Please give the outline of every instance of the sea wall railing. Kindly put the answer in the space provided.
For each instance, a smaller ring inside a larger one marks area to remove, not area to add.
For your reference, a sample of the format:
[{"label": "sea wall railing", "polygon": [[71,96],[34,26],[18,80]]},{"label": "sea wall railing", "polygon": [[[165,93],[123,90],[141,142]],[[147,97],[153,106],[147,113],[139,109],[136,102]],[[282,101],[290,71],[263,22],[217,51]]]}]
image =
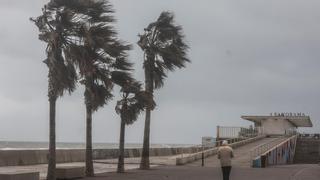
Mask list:
[{"label": "sea wall railing", "polygon": [[221,126],[217,126],[217,139],[235,138],[248,138],[257,136],[263,134],[263,132],[264,132],[262,127],[235,127]]},{"label": "sea wall railing", "polygon": [[[221,126],[217,126],[217,133],[216,140],[211,142],[205,142],[205,144],[201,144],[192,146],[188,146],[188,148],[195,149],[197,149],[199,153],[200,152],[208,149],[217,147],[221,146],[223,141],[227,141],[229,145],[230,144],[245,140],[246,139],[255,137],[260,136],[263,134],[263,128],[261,127],[254,127],[256,128],[251,127],[245,128],[247,127],[241,127]],[[181,153],[181,157],[182,157],[186,154],[190,154],[190,152],[186,150]]]},{"label": "sea wall railing", "polygon": [[[277,142],[275,141],[267,144],[270,144],[265,146],[267,147],[260,147],[258,148],[262,150],[258,150],[256,151],[260,152],[256,157],[255,155],[256,152],[252,152],[252,167],[262,168],[274,165],[278,165],[289,164],[293,163],[294,153],[295,153],[296,143],[298,135],[295,135],[288,138],[279,144],[272,147],[272,144]],[[269,147],[269,150],[264,151],[264,149],[268,149]]]}]

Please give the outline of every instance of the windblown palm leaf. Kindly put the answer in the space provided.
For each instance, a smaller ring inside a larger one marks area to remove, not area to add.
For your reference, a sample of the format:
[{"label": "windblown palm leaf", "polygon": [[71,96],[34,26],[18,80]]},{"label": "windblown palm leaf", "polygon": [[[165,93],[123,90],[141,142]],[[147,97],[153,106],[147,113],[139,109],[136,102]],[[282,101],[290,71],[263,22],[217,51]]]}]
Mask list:
[{"label": "windblown palm leaf", "polygon": [[153,99],[153,98],[152,94],[142,90],[142,86],[139,82],[132,80],[134,81],[128,82],[122,86],[121,90],[122,94],[122,99],[118,101],[115,109],[118,115],[119,114],[120,115],[122,120],[124,120],[127,125],[131,124],[136,121],[140,113],[144,111],[147,107],[153,110],[156,105]]},{"label": "windblown palm leaf", "polygon": [[185,67],[186,62],[191,62],[187,57],[188,46],[185,44],[181,26],[175,25],[174,22],[174,15],[169,12],[163,12],[160,16],[157,21],[152,23],[145,29],[143,34],[139,35],[140,39],[138,44],[145,53],[145,59],[144,66],[146,69],[150,69],[149,75],[152,79],[152,83],[155,88],[159,88],[163,86],[164,80],[167,76],[167,71],[173,71],[177,68],[181,68]]},{"label": "windblown palm leaf", "polygon": [[[112,96],[110,92],[112,89],[114,83],[120,85],[127,80],[131,80],[129,73],[126,71],[131,71],[132,63],[128,63],[126,50],[130,50],[130,46],[117,39],[117,34],[111,24],[116,20],[109,14],[114,12],[112,7],[108,1],[100,0],[54,0],[51,5],[54,7],[64,6],[66,8],[63,10],[68,12],[66,16],[72,21],[72,27],[73,37],[69,39],[72,42],[64,52],[67,59],[75,64],[78,68],[80,73],[80,77],[84,79],[87,91],[85,94],[86,102],[91,102],[95,110],[99,107],[104,105]],[[93,95],[88,95],[94,92],[93,89],[97,89],[99,87],[99,94]],[[101,92],[103,87],[106,92]],[[103,97],[96,97],[100,94]],[[90,80],[92,82],[86,82]]]},{"label": "windblown palm leaf", "polygon": [[43,61],[49,67],[49,76],[48,74],[49,82],[49,93],[57,97],[62,96],[64,91],[68,91],[70,94],[75,88],[77,79],[76,70],[72,63],[66,59],[63,50],[68,47],[67,40],[68,36],[71,36],[65,31],[64,22],[68,21],[62,16],[54,13],[56,11],[45,8],[43,10],[43,14],[35,19],[31,19],[37,26],[40,32],[39,37],[40,40],[47,43],[46,53],[47,51],[47,59]]}]

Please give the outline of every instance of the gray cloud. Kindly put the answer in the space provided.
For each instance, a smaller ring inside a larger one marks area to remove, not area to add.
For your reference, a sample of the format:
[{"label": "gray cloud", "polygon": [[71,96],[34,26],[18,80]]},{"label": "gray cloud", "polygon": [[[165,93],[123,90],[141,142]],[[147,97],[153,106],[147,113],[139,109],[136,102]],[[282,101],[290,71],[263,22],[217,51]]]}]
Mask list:
[{"label": "gray cloud", "polygon": [[[117,22],[116,26],[122,39],[134,45],[134,50],[130,52],[130,59],[136,63],[135,76],[143,82],[142,59],[142,52],[135,44],[139,33],[165,9],[175,12],[177,22],[182,25],[190,48],[189,56],[192,61],[186,69],[169,74],[164,88],[156,92],[156,96],[158,107],[152,115],[152,143],[199,143],[201,136],[214,135],[216,125],[243,126],[251,124],[239,118],[243,114],[268,114],[275,111],[304,112],[311,115],[315,127],[311,129],[303,129],[303,131],[320,132],[320,114],[318,110],[320,95],[319,49],[320,45],[319,1],[279,0],[245,0],[241,1],[207,0],[194,1],[188,0],[166,0],[162,1],[150,0],[112,0],[116,13]],[[37,40],[37,28],[27,19],[40,14],[41,8],[46,1],[42,0],[25,1],[21,0],[1,0],[0,5],[0,83],[0,138],[12,140],[47,140],[48,112],[46,92],[47,68],[42,62],[45,57],[44,44]],[[60,99],[58,103],[57,127],[58,141],[84,141],[84,118],[83,91],[80,87],[75,93]],[[119,117],[114,113],[114,100],[94,115],[94,142],[118,142]],[[128,128],[127,135],[128,142],[141,142],[143,133],[143,114],[139,121]]]}]

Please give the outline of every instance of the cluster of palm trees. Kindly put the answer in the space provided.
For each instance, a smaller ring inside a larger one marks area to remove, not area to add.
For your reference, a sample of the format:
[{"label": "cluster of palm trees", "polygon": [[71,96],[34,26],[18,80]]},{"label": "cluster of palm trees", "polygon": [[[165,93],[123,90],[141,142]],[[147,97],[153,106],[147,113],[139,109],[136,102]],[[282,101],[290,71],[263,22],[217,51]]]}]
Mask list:
[{"label": "cluster of palm trees", "polygon": [[183,68],[189,60],[186,54],[188,47],[185,43],[182,28],[174,24],[174,15],[169,12],[162,12],[158,19],[149,25],[139,37],[138,44],[144,53],[143,66],[145,73],[145,86],[144,90],[141,83],[132,77],[133,65],[128,59],[128,52],[132,47],[119,39],[113,25],[115,21],[113,15],[114,11],[111,4],[106,0],[51,0],[42,8],[42,13],[39,17],[31,19],[39,29],[39,39],[47,44],[46,51],[47,57],[44,61],[49,70],[48,75],[49,123],[50,128],[49,133],[48,180],[55,180],[56,158],[55,111],[57,99],[63,96],[65,92],[72,93],[80,83],[85,89],[84,96],[86,111],[86,176],[94,176],[92,149],[92,114],[113,98],[113,89],[114,85],[120,86],[121,99],[117,101],[115,109],[121,120],[121,126],[119,148],[118,172],[124,172],[124,148],[125,126],[134,123],[141,112],[146,111],[142,158],[141,159],[140,169],[149,169],[149,143],[151,112],[155,107],[153,96],[154,89],[158,89],[162,87],[168,71],[172,71],[178,68]]}]

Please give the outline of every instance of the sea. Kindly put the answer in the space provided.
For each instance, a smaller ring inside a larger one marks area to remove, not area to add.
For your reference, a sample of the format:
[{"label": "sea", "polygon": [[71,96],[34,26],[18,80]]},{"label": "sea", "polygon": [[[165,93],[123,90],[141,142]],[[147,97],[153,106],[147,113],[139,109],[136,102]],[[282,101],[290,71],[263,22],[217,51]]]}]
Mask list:
[{"label": "sea", "polygon": [[[23,141],[25,142],[13,141],[0,141],[0,150],[13,150],[34,149],[48,149],[48,142],[29,142]],[[84,149],[85,147],[85,143],[73,142],[57,142],[56,145],[57,149]],[[93,143],[93,148],[96,149],[115,149],[119,148],[119,144],[117,143]],[[194,146],[191,144],[150,144],[151,148],[164,148],[183,147],[187,147]],[[142,144],[140,143],[126,143],[124,148],[142,148]]]}]

